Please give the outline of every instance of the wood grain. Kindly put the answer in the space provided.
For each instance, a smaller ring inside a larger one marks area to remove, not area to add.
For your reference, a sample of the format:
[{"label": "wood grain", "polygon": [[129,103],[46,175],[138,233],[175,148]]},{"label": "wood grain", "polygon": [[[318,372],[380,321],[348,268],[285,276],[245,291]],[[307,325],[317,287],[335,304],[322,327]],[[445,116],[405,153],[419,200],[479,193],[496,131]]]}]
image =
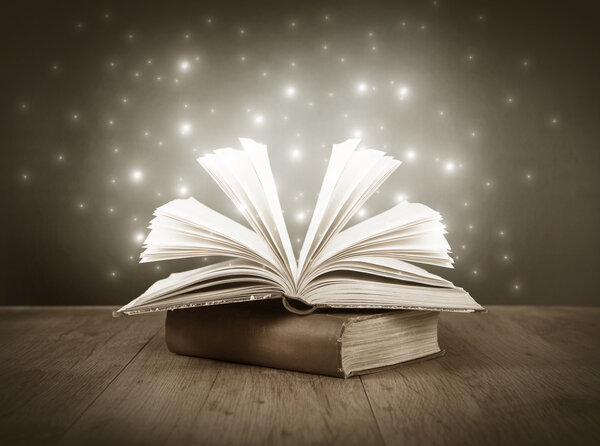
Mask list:
[{"label": "wood grain", "polygon": [[358,378],[346,380],[173,355],[164,347],[163,314],[114,319],[107,308],[0,309],[0,434],[4,444],[263,444],[389,444],[599,444],[600,416],[600,309],[563,307],[491,307],[488,315],[443,314],[440,321],[440,344],[448,351],[445,357]]},{"label": "wood grain", "polygon": [[230,444],[293,444],[311,443],[359,445],[376,443],[380,439],[378,430],[360,380],[346,380],[174,355],[166,351],[163,338],[157,336],[136,358],[81,418],[64,439],[63,444],[101,444],[120,442],[124,444],[207,444],[211,445]]},{"label": "wood grain", "polygon": [[143,347],[160,328],[162,319],[152,317],[146,320],[113,320],[110,308],[91,309],[74,307],[67,309],[3,309],[0,313],[0,431],[3,444],[52,444],[56,442]]},{"label": "wood grain", "polygon": [[600,383],[598,351],[600,336],[598,309],[516,308],[496,308],[485,314],[468,315],[443,314],[440,321],[439,343],[448,351],[444,358],[414,367],[400,368],[362,379],[387,444],[544,444],[598,444],[598,426],[600,422]]}]

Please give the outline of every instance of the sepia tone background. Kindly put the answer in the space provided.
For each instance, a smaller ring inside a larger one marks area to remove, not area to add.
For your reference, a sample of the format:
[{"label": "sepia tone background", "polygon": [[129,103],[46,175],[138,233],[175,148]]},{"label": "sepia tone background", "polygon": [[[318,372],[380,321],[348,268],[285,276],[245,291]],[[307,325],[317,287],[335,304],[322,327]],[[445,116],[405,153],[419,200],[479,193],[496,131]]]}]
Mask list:
[{"label": "sepia tone background", "polygon": [[0,171],[2,222],[1,304],[124,304],[168,273],[211,262],[213,258],[139,265],[137,261],[153,209],[173,198],[191,196],[239,221],[240,216],[194,159],[216,147],[239,147],[237,136],[251,137],[267,144],[287,223],[297,252],[310,219],[331,146],[349,137],[361,137],[364,147],[383,149],[404,163],[357,215],[353,223],[388,208],[403,199],[425,203],[444,214],[457,267],[452,272],[430,268],[468,290],[481,304],[598,304],[596,281],[600,243],[600,163],[597,13],[590,2],[570,2],[568,8],[540,2],[452,2],[443,0],[406,2],[170,2],[159,7],[148,2],[13,2],[4,8],[1,27],[3,48]]}]

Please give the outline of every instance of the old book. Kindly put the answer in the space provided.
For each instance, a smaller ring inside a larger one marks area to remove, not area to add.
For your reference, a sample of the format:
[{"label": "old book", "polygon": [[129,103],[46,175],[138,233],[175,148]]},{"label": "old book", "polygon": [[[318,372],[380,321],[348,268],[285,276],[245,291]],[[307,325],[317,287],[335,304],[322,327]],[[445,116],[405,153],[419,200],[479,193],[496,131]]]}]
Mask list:
[{"label": "old book", "polygon": [[166,340],[169,350],[178,354],[306,372],[346,378],[351,376],[373,372],[402,363],[425,359],[442,354],[437,342],[437,330],[438,312],[424,311],[357,311],[338,310],[318,311],[304,317],[299,317],[287,311],[278,303],[266,301],[175,310],[167,312],[166,325]]},{"label": "old book", "polygon": [[305,313],[320,307],[337,308],[421,309],[471,312],[484,309],[464,290],[412,263],[420,263],[452,268],[453,261],[449,254],[450,247],[445,238],[445,227],[439,213],[422,204],[403,202],[380,214],[367,219],[349,228],[345,228],[350,219],[398,166],[400,162],[380,151],[368,149],[358,150],[359,140],[351,139],[334,146],[311,220],[297,261],[290,241],[265,145],[246,139],[240,139],[244,150],[219,149],[198,159],[200,163],[235,204],[248,223],[248,227],[226,217],[191,198],[174,200],[156,209],[141,258],[142,262],[205,256],[225,256],[233,259],[189,271],[173,274],[151,286],[146,292],[117,311],[117,315],[265,299],[281,299],[290,311]]}]

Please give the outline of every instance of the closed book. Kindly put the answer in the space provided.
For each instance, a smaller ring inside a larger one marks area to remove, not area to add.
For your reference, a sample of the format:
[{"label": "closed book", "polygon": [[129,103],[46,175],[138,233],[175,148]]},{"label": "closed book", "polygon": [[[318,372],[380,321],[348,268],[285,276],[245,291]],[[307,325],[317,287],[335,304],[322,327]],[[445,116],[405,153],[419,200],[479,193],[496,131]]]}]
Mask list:
[{"label": "closed book", "polygon": [[372,310],[352,311],[338,310],[320,311],[304,316],[294,314],[284,309],[280,301],[264,301],[173,310],[167,312],[166,325],[166,342],[169,350],[178,354],[346,378],[357,375],[373,372],[399,364],[425,359],[443,354],[438,345],[437,338],[438,312],[428,311],[395,310],[381,311]]}]

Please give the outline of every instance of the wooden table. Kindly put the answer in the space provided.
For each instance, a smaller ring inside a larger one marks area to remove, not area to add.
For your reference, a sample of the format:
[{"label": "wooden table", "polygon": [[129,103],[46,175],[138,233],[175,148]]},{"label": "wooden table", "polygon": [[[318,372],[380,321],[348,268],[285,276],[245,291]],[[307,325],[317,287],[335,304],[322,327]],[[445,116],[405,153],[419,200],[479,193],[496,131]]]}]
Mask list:
[{"label": "wooden table", "polygon": [[110,307],[0,308],[0,443],[5,444],[245,444],[341,444],[345,445],[394,444],[600,444],[600,308],[491,306],[488,314],[442,314],[440,325],[440,343],[447,352],[446,357],[347,380],[178,356],[168,352],[164,343],[164,313],[112,319]]}]

